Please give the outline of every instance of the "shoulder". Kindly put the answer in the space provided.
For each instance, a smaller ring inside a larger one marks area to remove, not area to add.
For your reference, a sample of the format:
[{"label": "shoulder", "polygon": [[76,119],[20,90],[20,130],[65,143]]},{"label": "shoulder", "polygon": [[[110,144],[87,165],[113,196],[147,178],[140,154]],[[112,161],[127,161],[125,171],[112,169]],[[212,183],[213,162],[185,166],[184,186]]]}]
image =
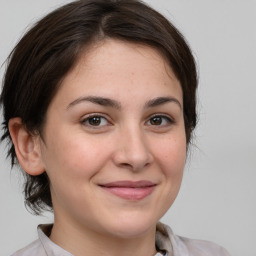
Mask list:
[{"label": "shoulder", "polygon": [[161,248],[168,251],[172,251],[172,252],[174,256],[230,256],[228,252],[222,247],[214,243],[202,240],[192,239],[187,238],[175,235],[171,229],[171,228],[164,224],[160,223],[157,228],[158,238],[160,241]]},{"label": "shoulder", "polygon": [[180,251],[184,250],[187,251],[189,256],[216,256],[230,256],[228,252],[222,247],[212,242],[201,240],[191,239],[174,235],[172,240],[175,240],[177,246],[175,250]]},{"label": "shoulder", "polygon": [[46,254],[44,249],[39,239],[37,240],[36,240],[22,249],[19,250],[10,256],[29,256],[33,255],[42,256],[46,256]]}]

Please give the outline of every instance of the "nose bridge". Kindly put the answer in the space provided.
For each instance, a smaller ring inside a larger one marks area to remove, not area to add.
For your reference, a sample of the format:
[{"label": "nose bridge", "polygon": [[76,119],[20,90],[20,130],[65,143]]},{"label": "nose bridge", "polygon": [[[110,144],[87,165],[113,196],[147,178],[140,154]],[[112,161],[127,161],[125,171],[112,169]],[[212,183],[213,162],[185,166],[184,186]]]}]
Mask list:
[{"label": "nose bridge", "polygon": [[138,170],[142,169],[146,166],[152,162],[153,158],[144,132],[142,127],[137,124],[133,123],[128,126],[122,128],[124,129],[120,129],[120,138],[117,155],[117,162],[119,165],[128,166],[134,170]]}]

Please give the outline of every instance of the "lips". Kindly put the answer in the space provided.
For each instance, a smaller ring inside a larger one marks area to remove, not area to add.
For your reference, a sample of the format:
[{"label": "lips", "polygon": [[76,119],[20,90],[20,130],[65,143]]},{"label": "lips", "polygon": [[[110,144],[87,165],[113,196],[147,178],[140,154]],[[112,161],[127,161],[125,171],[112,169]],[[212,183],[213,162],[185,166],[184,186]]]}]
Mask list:
[{"label": "lips", "polygon": [[145,198],[151,194],[155,188],[157,184],[150,181],[142,180],[140,181],[120,181],[112,182],[101,185],[100,186],[100,187],[114,195],[122,198],[128,200],[141,200]]}]

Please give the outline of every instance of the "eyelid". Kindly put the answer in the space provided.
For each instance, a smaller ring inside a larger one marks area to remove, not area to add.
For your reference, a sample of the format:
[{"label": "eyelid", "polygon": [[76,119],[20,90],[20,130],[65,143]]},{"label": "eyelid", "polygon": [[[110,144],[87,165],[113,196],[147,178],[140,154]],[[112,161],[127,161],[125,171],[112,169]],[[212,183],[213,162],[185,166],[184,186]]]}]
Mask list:
[{"label": "eyelid", "polygon": [[111,122],[109,117],[102,113],[95,112],[97,113],[93,113],[87,114],[85,115],[81,118],[80,123],[84,125],[86,121],[87,121],[91,118],[93,117],[97,117],[104,118],[107,122],[109,124],[100,126],[87,125],[88,127],[97,129],[98,128],[108,126],[110,124],[112,124],[112,122]]},{"label": "eyelid", "polygon": [[[159,117],[167,119],[167,120],[170,126],[171,125],[175,124],[175,121],[173,117],[168,114],[162,113],[157,113],[152,115],[151,115],[147,118],[146,125],[152,118],[157,117]],[[165,126],[166,128],[166,125],[155,125],[156,126],[154,127],[160,128]],[[154,126],[154,125],[150,125],[150,126]]]},{"label": "eyelid", "polygon": [[157,114],[153,114],[149,116],[148,120],[155,117],[164,117],[168,119],[173,122],[174,122],[174,118],[169,114],[161,113],[155,113]]},{"label": "eyelid", "polygon": [[[113,125],[113,122],[109,116],[103,113],[97,112],[93,113],[90,113],[83,116],[80,121],[81,124],[90,128],[97,129],[98,129],[111,125]],[[175,121],[173,117],[169,114],[163,113],[157,113],[150,115],[146,120],[145,124],[147,125],[149,124],[147,124],[152,118],[156,117],[160,117],[166,119],[170,126],[175,123]],[[107,122],[107,124],[103,125],[95,126],[87,124],[88,125],[84,124],[91,118],[93,118],[94,117],[99,117],[105,119]],[[156,128],[158,126],[158,128],[164,127],[168,126],[168,124],[162,125],[163,124],[159,125],[155,125]],[[154,125],[148,125],[150,126],[154,126]]]}]

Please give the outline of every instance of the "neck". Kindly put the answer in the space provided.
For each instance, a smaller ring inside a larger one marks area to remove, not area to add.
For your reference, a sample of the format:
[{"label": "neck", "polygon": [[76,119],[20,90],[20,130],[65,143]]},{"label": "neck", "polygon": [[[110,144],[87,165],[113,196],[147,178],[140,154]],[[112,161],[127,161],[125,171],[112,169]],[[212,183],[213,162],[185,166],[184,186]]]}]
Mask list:
[{"label": "neck", "polygon": [[147,232],[145,234],[135,237],[130,238],[117,237],[117,236],[105,233],[105,234],[100,233],[88,228],[82,228],[81,230],[81,225],[76,225],[70,222],[64,222],[69,224],[62,225],[56,219],[50,236],[51,240],[67,251],[71,253],[76,256],[80,256],[84,255],[89,256],[131,256],[129,255],[138,256],[152,256],[156,254],[155,243],[155,239],[156,227],[154,226]]}]

